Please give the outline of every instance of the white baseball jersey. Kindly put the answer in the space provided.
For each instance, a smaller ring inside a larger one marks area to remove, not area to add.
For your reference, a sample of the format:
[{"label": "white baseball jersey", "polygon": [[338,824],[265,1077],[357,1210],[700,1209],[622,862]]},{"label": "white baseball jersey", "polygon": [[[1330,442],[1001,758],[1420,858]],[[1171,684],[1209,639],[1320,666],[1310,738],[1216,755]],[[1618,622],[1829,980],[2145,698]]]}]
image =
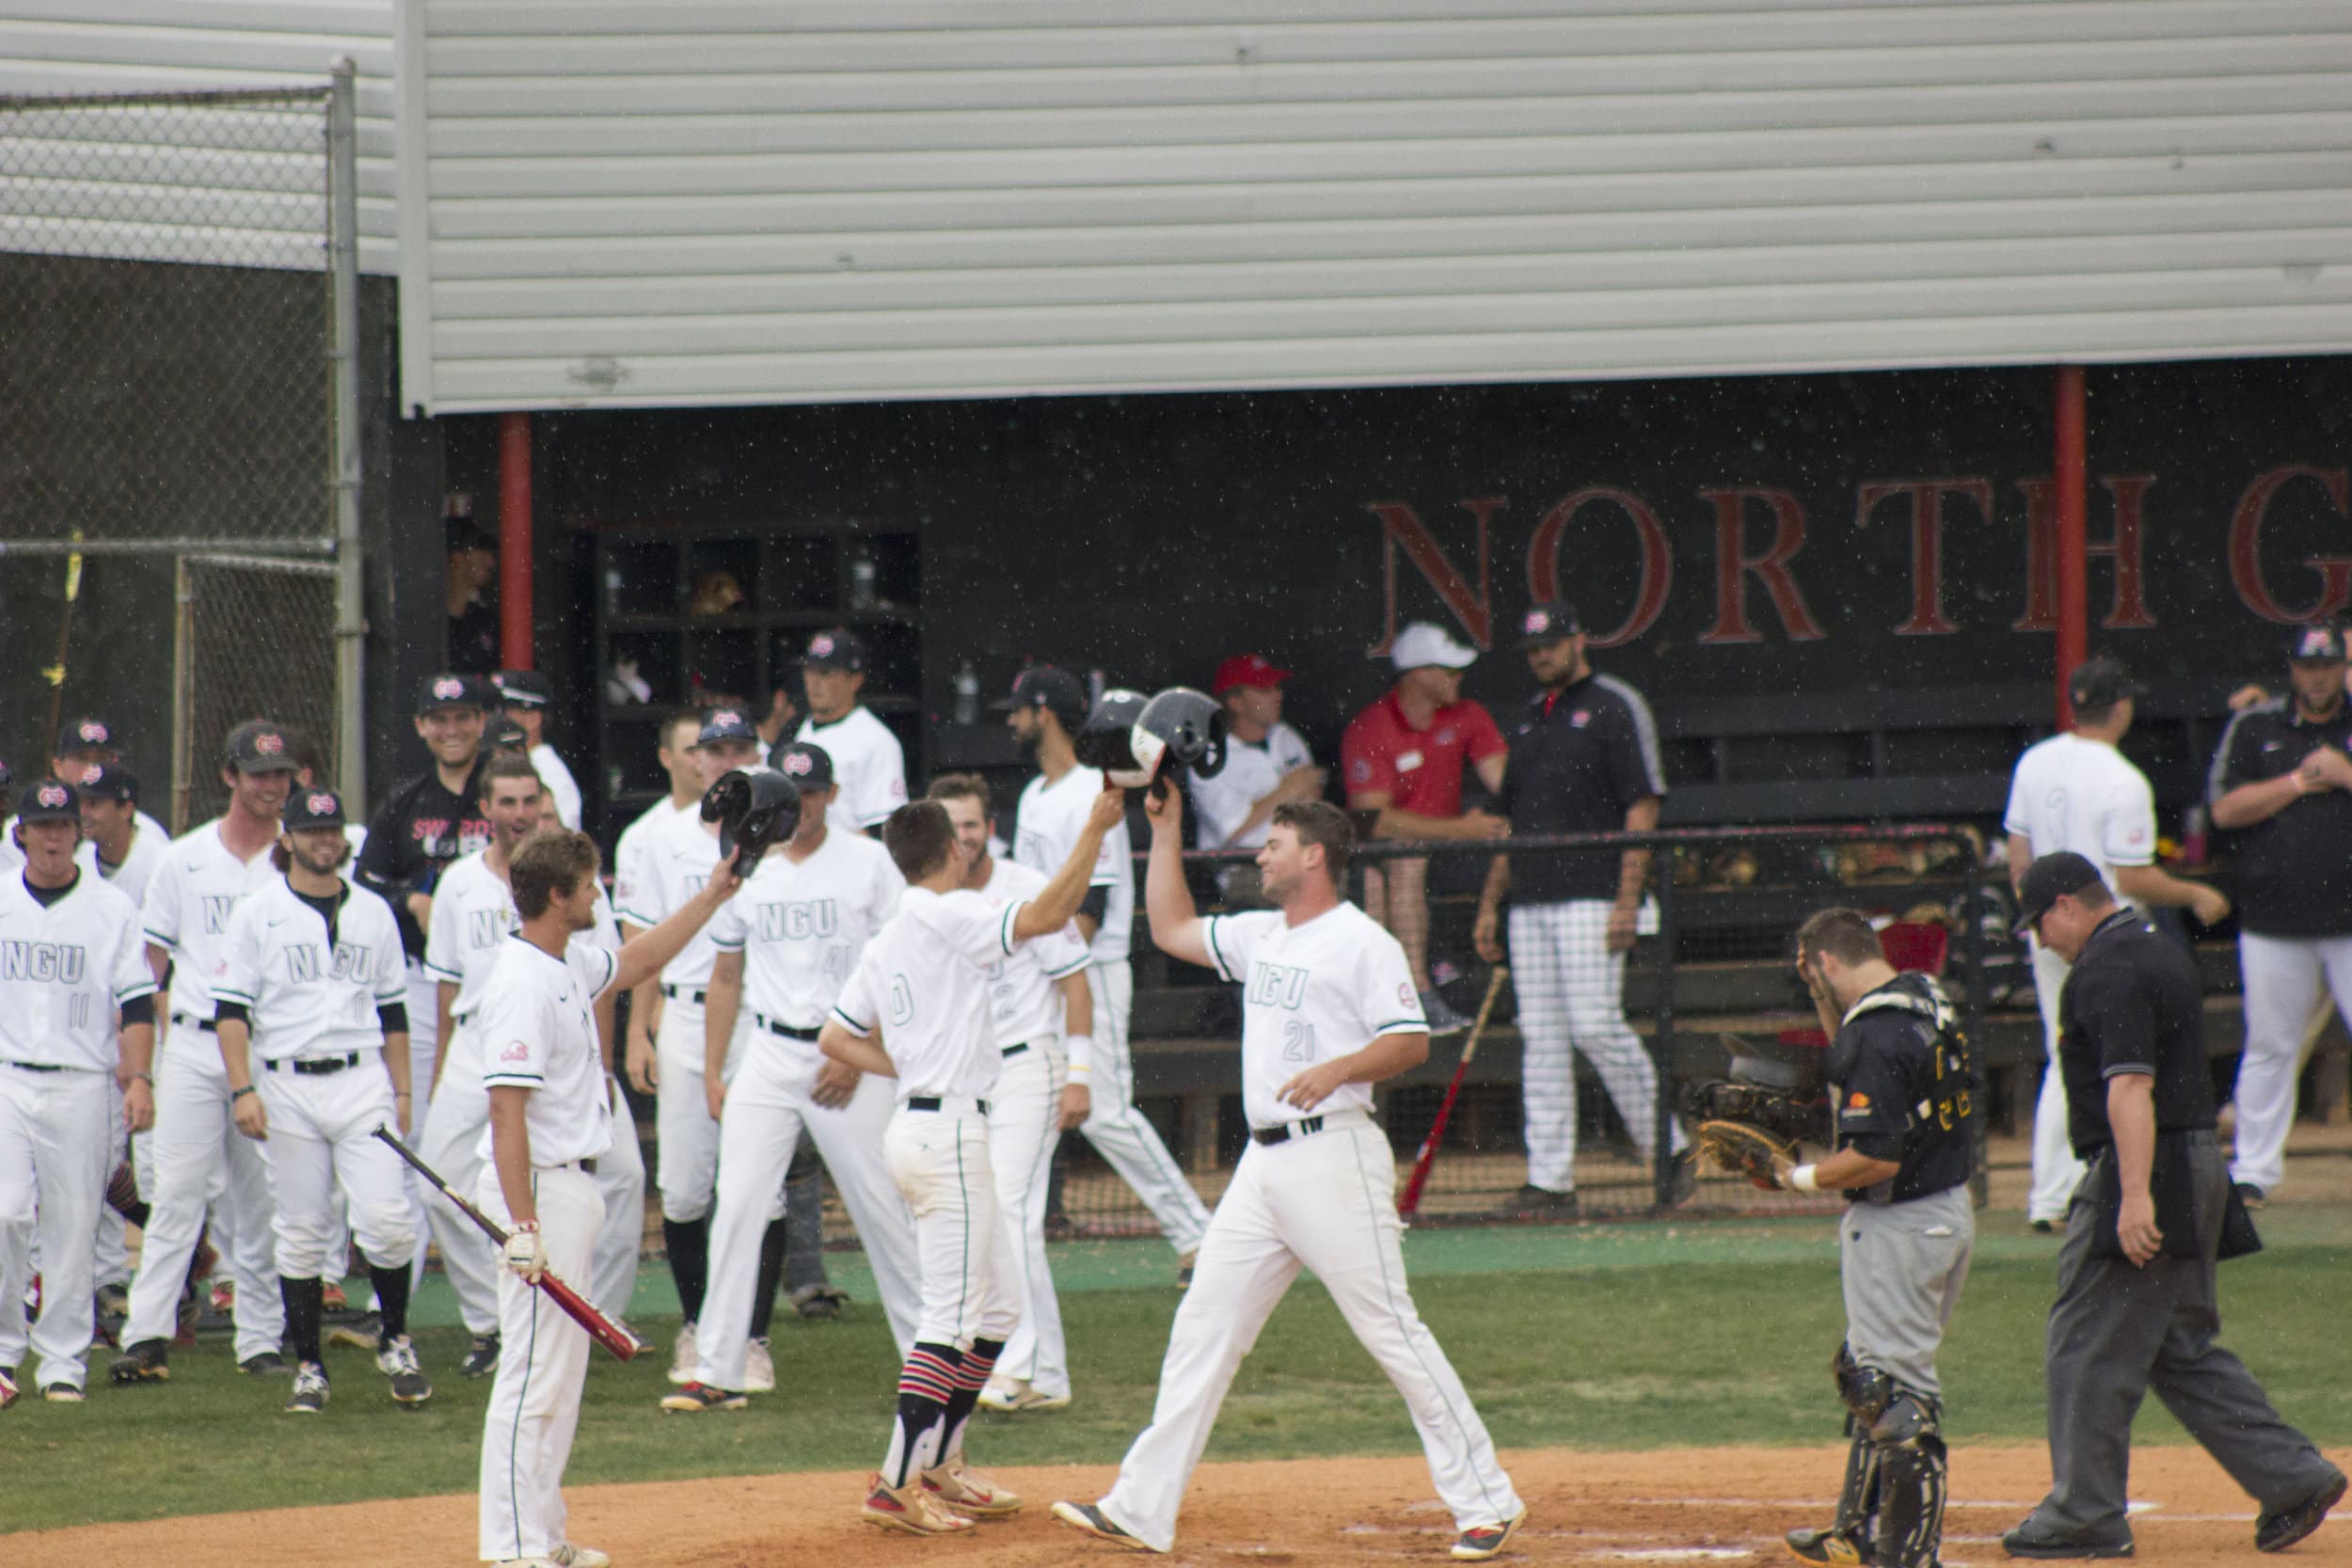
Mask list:
[{"label": "white baseball jersey", "polygon": [[279,879],[266,847],[247,862],[240,862],[222,841],[218,817],[175,840],[151,878],[141,911],[146,941],[164,949],[173,958],[172,1011],[206,1021],[215,1015],[208,983],[219,971],[230,923],[237,906],[246,895]]},{"label": "white baseball jersey", "polygon": [[30,891],[21,874],[0,880],[0,1061],[112,1072],[119,1060],[118,1017],[120,1006],[157,990],[145,955],[137,911],[129,899],[99,879],[84,873],[67,892],[45,906]]},{"label": "white baseball jersey", "polygon": [[804,718],[793,739],[823,749],[831,760],[837,794],[828,813],[829,827],[854,833],[878,825],[907,800],[903,750],[894,732],[866,707],[857,705],[842,719],[824,725]]},{"label": "white baseball jersey", "polygon": [[[475,1017],[482,1007],[492,971],[521,923],[508,882],[490,868],[482,850],[453,862],[437,885],[422,967],[432,979],[456,985],[460,989],[450,1012],[453,1022]],[[620,944],[614,913],[600,891],[594,903],[594,927],[571,937],[573,948],[596,947],[617,953]]]},{"label": "white baseball jersey", "polygon": [[643,875],[643,857],[651,839],[661,827],[681,816],[695,815],[698,801],[691,800],[681,808],[666,794],[652,804],[622,832],[616,844],[613,861],[614,879],[612,899],[616,913],[627,919]]},{"label": "white baseball jersey", "polygon": [[[1054,1037],[1062,1032],[1061,1013],[1054,982],[1089,967],[1091,956],[1073,923],[1021,944],[1012,954],[993,959],[987,970],[995,1040],[1001,1048]],[[1001,860],[993,863],[988,883],[973,892],[996,907],[1033,900],[1046,886],[1049,879],[1031,868]]]},{"label": "white baseball jersey", "polygon": [[406,970],[397,922],[389,904],[370,890],[344,883],[344,895],[331,928],[318,909],[294,892],[282,875],[241,903],[230,922],[220,971],[208,986],[215,1002],[242,1002],[249,1009],[252,1052],[261,1061],[334,1057],[384,1045],[377,1010],[406,1000]]},{"label": "white baseball jersey", "polygon": [[[474,1017],[483,1053],[485,1086],[516,1086],[532,1090],[526,1103],[526,1125],[534,1166],[557,1165],[603,1155],[612,1146],[611,1111],[593,1006],[617,977],[617,954],[573,939],[560,961],[518,935],[505,939],[487,968],[482,1006]],[[477,1154],[486,1164],[494,1161],[491,1128],[485,1126]]]},{"label": "white baseball jersey", "polygon": [[[698,810],[688,810],[650,832],[644,840],[629,890],[629,899],[617,912],[633,925],[650,929],[691,902],[707,882],[720,862],[716,832],[701,820]],[[665,985],[690,990],[706,988],[716,953],[707,922],[666,966],[660,976]]]},{"label": "white baseball jersey", "polygon": [[1243,1075],[1245,1114],[1252,1129],[1272,1127],[1326,1112],[1373,1109],[1372,1085],[1353,1083],[1337,1089],[1311,1114],[1276,1098],[1281,1086],[1309,1067],[1355,1053],[1384,1034],[1427,1031],[1428,1027],[1403,948],[1386,929],[1353,903],[1345,902],[1295,927],[1279,910],[1212,917],[1206,924],[1206,944],[1218,974],[1244,987]]},{"label": "white baseball jersey", "polygon": [[993,1085],[1002,1061],[991,1014],[987,968],[1017,948],[1012,930],[1023,900],[996,906],[977,894],[961,888],[944,895],[911,886],[901,897],[898,911],[870,940],[833,1008],[833,1019],[862,1037],[882,1029],[882,1044],[898,1069],[896,1089],[900,1101],[914,1096],[985,1096]]},{"label": "white baseball jersey", "polygon": [[881,843],[864,836],[829,830],[818,850],[797,865],[781,850],[771,851],[707,926],[716,950],[745,954],[743,1004],[756,1016],[803,1030],[818,1028],[868,942],[896,910],[906,884]]},{"label": "white baseball jersey", "polygon": [[2151,786],[2147,778],[2112,745],[2070,733],[2055,736],[2029,748],[2016,764],[2004,821],[2006,832],[2026,835],[2035,858],[2067,849],[2089,858],[2112,886],[2114,867],[2152,864],[2155,856],[2156,832]]},{"label": "white baseball jersey", "polygon": [[[1017,806],[1014,860],[1051,878],[1059,872],[1074,847],[1104,783],[1100,769],[1075,766],[1052,784],[1041,773],[1025,787]],[[1123,819],[1104,837],[1089,884],[1109,889],[1106,911],[1091,943],[1091,957],[1096,964],[1125,960],[1131,953],[1135,888],[1130,834]]]},{"label": "white baseball jersey", "polygon": [[1185,787],[1196,816],[1199,847],[1206,849],[1260,847],[1265,842],[1271,821],[1263,820],[1236,842],[1228,843],[1257,801],[1271,793],[1287,773],[1313,763],[1304,738],[1292,727],[1279,722],[1271,727],[1263,743],[1251,743],[1229,737],[1225,764],[1217,774],[1207,779],[1187,773]]},{"label": "white baseball jersey", "polygon": [[573,774],[550,744],[543,742],[530,749],[528,756],[547,791],[552,797],[559,821],[565,828],[579,830],[581,818],[582,795]]},{"label": "white baseball jersey", "polygon": [[95,841],[85,838],[76,852],[76,863],[103,878],[132,901],[135,906],[143,906],[146,891],[171,847],[168,835],[159,831],[151,832],[143,826],[135,828],[133,841],[121,863],[109,868],[99,857]]}]

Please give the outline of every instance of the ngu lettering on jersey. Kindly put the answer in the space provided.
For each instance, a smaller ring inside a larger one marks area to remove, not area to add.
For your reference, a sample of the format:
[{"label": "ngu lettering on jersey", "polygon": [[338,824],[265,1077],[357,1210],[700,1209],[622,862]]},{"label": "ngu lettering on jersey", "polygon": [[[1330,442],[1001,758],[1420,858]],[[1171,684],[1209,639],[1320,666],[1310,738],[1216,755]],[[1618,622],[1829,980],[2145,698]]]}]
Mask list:
[{"label": "ngu lettering on jersey", "polygon": [[318,944],[301,943],[288,946],[285,951],[290,980],[297,983],[313,982],[321,979],[323,966],[327,977],[339,981],[366,977],[371,972],[371,945],[338,942],[324,966]]},{"label": "ngu lettering on jersey", "polygon": [[499,946],[517,927],[506,909],[469,911],[469,940],[470,947],[477,950]]},{"label": "ngu lettering on jersey", "polygon": [[757,906],[760,940],[770,942],[830,939],[839,930],[837,905],[834,898],[816,900],[767,903]]},{"label": "ngu lettering on jersey", "polygon": [[87,951],[82,945],[41,942],[9,941],[0,943],[0,980],[51,982],[71,986],[80,984],[87,972]]},{"label": "ngu lettering on jersey", "polygon": [[1311,971],[1304,967],[1258,962],[1252,966],[1248,989],[1248,999],[1252,1004],[1295,1009],[1301,1005]]},{"label": "ngu lettering on jersey", "polygon": [[206,935],[220,935],[226,932],[230,919],[243,895],[202,895],[202,918]]}]

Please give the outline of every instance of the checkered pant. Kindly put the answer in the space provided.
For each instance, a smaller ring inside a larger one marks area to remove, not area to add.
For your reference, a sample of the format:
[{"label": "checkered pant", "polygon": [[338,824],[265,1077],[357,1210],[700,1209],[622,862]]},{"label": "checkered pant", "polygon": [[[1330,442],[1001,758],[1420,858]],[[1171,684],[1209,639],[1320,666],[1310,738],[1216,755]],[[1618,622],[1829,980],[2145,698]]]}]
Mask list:
[{"label": "checkered pant", "polygon": [[[1657,1069],[1644,1043],[1625,1021],[1622,1001],[1627,954],[1609,952],[1605,935],[1612,906],[1608,900],[1575,900],[1512,907],[1508,914],[1508,940],[1523,1052],[1522,1080],[1530,1184],[1555,1192],[1572,1192],[1578,1116],[1572,1047],[1592,1064],[1645,1159],[1653,1156]],[[1688,1142],[1677,1126],[1671,1147],[1679,1151]]]}]

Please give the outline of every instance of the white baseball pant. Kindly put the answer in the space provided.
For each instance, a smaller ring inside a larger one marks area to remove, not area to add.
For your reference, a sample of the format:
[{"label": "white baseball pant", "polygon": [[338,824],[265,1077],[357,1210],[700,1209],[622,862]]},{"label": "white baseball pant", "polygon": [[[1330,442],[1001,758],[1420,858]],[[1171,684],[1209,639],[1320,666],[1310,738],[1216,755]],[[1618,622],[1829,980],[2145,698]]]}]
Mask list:
[{"label": "white baseball pant", "polygon": [[2272,1193],[2283,1182],[2285,1146],[2295,1115],[2298,1081],[2311,1034],[2308,1027],[2324,985],[2352,1024],[2352,936],[2302,939],[2273,938],[2242,931],[2239,939],[2246,1040],[2234,1094],[2236,1116],[2231,1180]]},{"label": "white baseball pant", "polygon": [[990,1094],[989,1144],[999,1216],[998,1272],[1019,1320],[994,1367],[997,1378],[1025,1381],[1041,1393],[1066,1399],[1072,1392],[1065,1337],[1045,1245],[1044,1224],[1051,1162],[1059,1137],[1057,1117],[1066,1069],[1057,1044],[1042,1037],[1005,1056],[996,1085]]},{"label": "white baseball pant", "polygon": [[803,1129],[815,1143],[864,1246],[901,1361],[914,1344],[921,1306],[916,1225],[882,1155],[895,1101],[890,1082],[864,1074],[848,1106],[834,1110],[816,1105],[809,1097],[824,1060],[815,1045],[760,1032],[752,1038],[730,1081],[719,1129],[716,1204],[711,1222],[708,1287],[697,1329],[698,1380],[712,1387],[741,1390],[760,1250],[766,1227],[779,1216],[785,1176]]},{"label": "white baseball pant", "polygon": [[378,1053],[363,1053],[358,1065],[332,1074],[298,1074],[287,1064],[257,1064],[256,1085],[267,1119],[267,1138],[259,1146],[268,1168],[275,1209],[275,1268],[279,1277],[340,1279],[348,1266],[348,1234],[356,1231],[362,1253],[373,1267],[395,1269],[410,1264],[419,1241],[404,1162],[372,1132],[393,1119],[394,1101]]},{"label": "white baseball pant", "polygon": [[[705,1006],[691,1002],[690,993],[665,1000],[655,1040],[657,1054],[657,1146],[656,1179],[663,1219],[683,1224],[702,1219],[711,1212],[720,1161],[721,1127],[708,1114],[706,1083]],[[752,1012],[747,1006],[739,1007],[736,1029],[729,1043],[725,1072],[730,1085],[740,1068],[752,1028]],[[780,1218],[783,1203],[778,1183],[775,1212]]]},{"label": "white baseball pant", "polygon": [[1272,1146],[1249,1144],[1217,1209],[1173,1323],[1151,1424],[1132,1445],[1101,1510],[1130,1533],[1160,1552],[1173,1550],[1182,1499],[1232,1379],[1267,1320],[1303,1267],[1315,1273],[1362,1344],[1406,1400],[1439,1495],[1460,1530],[1516,1518],[1523,1507],[1460,1380],[1415,1307],[1404,1272],[1394,1196],[1395,1164],[1385,1136],[1360,1110],[1330,1114],[1322,1132]]},{"label": "white baseball pant", "polygon": [[179,1301],[214,1185],[226,1177],[213,1242],[229,1262],[235,1289],[234,1353],[238,1361],[278,1350],[284,1334],[284,1307],[277,1283],[273,1214],[267,1168],[258,1144],[235,1131],[226,1073],[215,1036],[184,1015],[176,1019],[154,1072],[155,1122],[150,1148],[153,1169],[150,1213],[122,1339],[126,1345],[175,1337]]},{"label": "white baseball pant", "polygon": [[[454,1192],[470,1190],[485,1167],[477,1151],[487,1122],[487,1097],[478,1042],[470,1027],[461,1022],[453,1028],[439,1085],[435,1088],[421,1138],[420,1156]],[[435,1192],[426,1201],[431,1234],[441,1257],[443,1271],[458,1299],[462,1322],[469,1333],[478,1337],[500,1331],[498,1251],[480,1229],[454,1206]]]},{"label": "white baseball pant", "polygon": [[914,1341],[969,1350],[976,1340],[1007,1341],[1015,1325],[1013,1302],[1000,1280],[997,1263],[998,1226],[987,1117],[973,1098],[946,1097],[936,1110],[919,1111],[901,1104],[888,1121],[883,1144],[890,1173],[913,1215],[914,1240],[919,1260],[921,1306]]},{"label": "white baseball pant", "polygon": [[[433,1087],[433,1069],[437,1045],[437,981],[425,974],[419,961],[408,961],[406,1015],[409,1025],[410,1091],[406,1123],[399,1130],[409,1147],[420,1151]],[[431,1235],[429,1211],[424,1180],[403,1163],[403,1179],[411,1196],[412,1226],[419,1240],[411,1268],[411,1301],[422,1288],[428,1256],[424,1242]]]},{"label": "white baseball pant", "polygon": [[1180,1256],[1198,1249],[1210,1215],[1148,1118],[1133,1104],[1134,1074],[1128,1030],[1133,998],[1132,968],[1128,959],[1094,963],[1087,972],[1094,1001],[1092,1070],[1089,1082],[1092,1110],[1079,1131],[1151,1211],[1164,1237]]},{"label": "white baseball pant", "polygon": [[[101,1196],[94,1230],[93,1288],[112,1284],[128,1288],[132,1274],[127,1246],[127,1221]],[[120,1086],[110,1072],[107,1076],[112,1089],[110,1111],[112,1143],[107,1160],[107,1179],[110,1182],[114,1170],[130,1157],[130,1139],[122,1112]]]},{"label": "white baseball pant", "polygon": [[[28,1348],[40,1358],[36,1374],[21,1380],[25,1387],[87,1385],[86,1358],[93,1337],[94,1237],[112,1150],[110,1072],[79,1069],[39,1070],[0,1063],[0,1367],[23,1368]],[[25,1297],[34,1273],[33,1254],[38,1238],[45,1309],[27,1332]]]},{"label": "white baseball pant", "polygon": [[616,1082],[609,1086],[613,1146],[597,1161],[596,1183],[605,1206],[605,1217],[598,1237],[585,1294],[606,1315],[626,1320],[635,1288],[644,1236],[645,1169],[633,1115]]},{"label": "white baseball pant", "polygon": [[[584,1379],[593,1342],[585,1331],[547,1296],[501,1263],[497,1268],[498,1327],[503,1343],[485,1414],[480,1479],[479,1557],[488,1561],[546,1557],[566,1542],[566,1509],[560,1488],[576,1431]],[[605,1209],[595,1177],[574,1165],[535,1168],[532,1180],[548,1267],[568,1282],[587,1277]],[[485,1164],[479,1173],[474,1198],[484,1212],[504,1227],[512,1222],[496,1170]]]},{"label": "white baseball pant", "polygon": [[[1628,953],[1609,951],[1605,936],[1612,907],[1609,900],[1582,899],[1510,907],[1508,939],[1518,1024],[1523,1041],[1523,1101],[1529,1184],[1552,1192],[1573,1192],[1578,1120],[1577,1086],[1572,1050],[1591,1062],[1645,1159],[1654,1157],[1658,1075],[1651,1054],[1624,1017],[1623,992]],[[1678,1153],[1689,1143],[1678,1123],[1671,1123],[1670,1149]]]},{"label": "white baseball pant", "polygon": [[2031,1156],[2031,1179],[2026,1207],[2029,1221],[2062,1225],[2074,1195],[2088,1168],[2074,1154],[2070,1139],[2068,1101],[2059,1061],[2058,1002],[2070,966],[2066,960],[2036,941],[2031,944],[2037,1001],[2043,1025],[2046,1061],[2036,1108]]}]

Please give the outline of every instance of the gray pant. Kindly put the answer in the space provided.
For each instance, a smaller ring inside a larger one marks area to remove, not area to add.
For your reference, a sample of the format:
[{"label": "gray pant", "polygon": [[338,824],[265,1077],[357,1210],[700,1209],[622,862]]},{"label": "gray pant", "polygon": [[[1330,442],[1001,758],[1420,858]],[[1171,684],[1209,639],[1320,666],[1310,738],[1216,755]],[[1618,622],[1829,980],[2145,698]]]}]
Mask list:
[{"label": "gray pant", "polygon": [[2048,1320],[2045,1370],[2053,1486],[2027,1521],[2034,1529],[2112,1542],[2129,1536],[2125,1510],[2131,1422],[2151,1386],[2168,1409],[2266,1513],[2297,1503],[2334,1480],[2336,1470],[2302,1433],[2283,1422],[2244,1364],[2215,1342],[2219,1330],[2216,1288],[2216,1259],[2230,1179],[2214,1134],[2190,1133],[2189,1159],[2197,1200],[2201,1257],[2158,1257],[2141,1269],[2123,1259],[2093,1259],[2090,1252],[2101,1220],[2096,1201],[2111,1149],[2097,1157],[2068,1212],[2068,1227],[2058,1262],[2058,1295]]},{"label": "gray pant", "polygon": [[1899,1386],[1932,1399],[1941,1395],[1934,1359],[1945,1330],[1956,1309],[1967,1272],[1973,1241],[1973,1203],[1965,1184],[1920,1198],[1882,1206],[1862,1203],[1850,1206],[1838,1228],[1849,1353],[1859,1365],[1883,1371]]}]

